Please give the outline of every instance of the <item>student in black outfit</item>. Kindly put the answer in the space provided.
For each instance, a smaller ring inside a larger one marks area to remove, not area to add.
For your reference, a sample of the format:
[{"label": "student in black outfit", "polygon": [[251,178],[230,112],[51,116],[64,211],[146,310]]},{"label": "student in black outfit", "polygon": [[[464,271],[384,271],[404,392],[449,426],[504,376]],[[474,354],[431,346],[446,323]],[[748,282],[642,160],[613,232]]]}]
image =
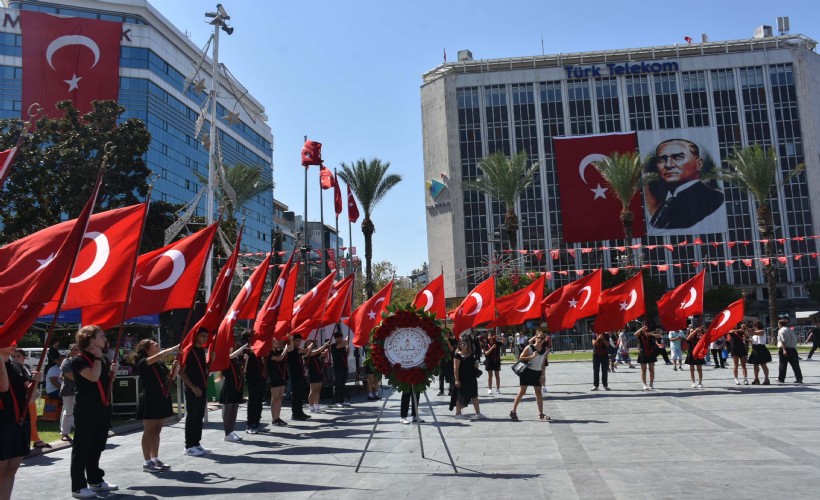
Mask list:
[{"label": "student in black outfit", "polygon": [[740,327],[730,331],[726,338],[730,343],[730,350],[733,360],[734,385],[740,385],[738,369],[738,364],[741,365],[743,376],[743,385],[749,385],[746,365],[748,353],[747,339],[747,329],[746,325],[741,324]]},{"label": "student in black outfit", "polygon": [[307,341],[304,353],[309,385],[308,403],[310,412],[320,413],[324,412],[320,405],[321,391],[324,379],[324,369],[326,358],[326,352],[332,342],[329,340],[319,348],[315,348],[316,343],[313,341]]},{"label": "student in black outfit", "polygon": [[417,416],[417,402],[420,396],[416,394],[414,399],[411,391],[401,393],[400,413],[401,419],[401,424],[410,424],[410,420],[407,419],[410,408],[412,405],[412,422],[424,423],[424,420]]},{"label": "student in black outfit", "polygon": [[243,373],[245,364],[245,360],[243,356],[245,349],[245,345],[242,345],[229,355],[229,363],[228,368],[222,371],[223,382],[220,394],[220,401],[222,408],[224,440],[230,442],[239,442],[243,439],[234,432],[239,405],[244,402],[244,390]]},{"label": "student in black outfit", "polygon": [[302,335],[296,334],[291,339],[290,351],[287,356],[289,377],[292,389],[291,404],[293,420],[302,421],[308,420],[310,416],[305,414],[303,410],[303,404],[307,396],[308,390],[308,385],[305,373],[305,363],[303,355],[310,351],[302,347]]},{"label": "student in black outfit", "polygon": [[151,339],[144,339],[138,343],[136,348],[137,354],[137,369],[141,390],[136,418],[143,420],[143,434],[141,442],[144,460],[143,471],[155,473],[169,470],[170,466],[165,465],[159,458],[160,435],[165,419],[173,414],[171,394],[172,385],[177,375],[178,364],[175,360],[172,368],[169,372],[163,360],[178,349],[178,345],[161,351],[157,342]]},{"label": "student in black outfit", "polygon": [[[642,326],[635,334],[635,337],[638,342],[639,353],[638,358],[638,362],[641,367],[641,377],[644,391],[650,390],[654,390],[655,366],[658,355],[658,347],[657,342],[662,334],[655,332],[650,332],[646,326]],[[647,370],[649,373],[649,383],[647,386]]]},{"label": "student in black outfit", "polygon": [[97,493],[118,490],[117,486],[104,481],[104,472],[99,466],[99,460],[107,442],[108,432],[111,426],[111,407],[108,397],[111,377],[115,376],[117,363],[110,363],[103,353],[106,342],[104,331],[94,324],[82,328],[78,331],[76,341],[80,349],[80,354],[72,359],[71,366],[75,382],[75,430],[70,467],[72,496],[76,498],[95,498]]},{"label": "student in black outfit", "polygon": [[495,332],[491,331],[487,337],[486,343],[483,350],[485,358],[484,365],[487,372],[488,388],[488,395],[492,395],[493,376],[495,378],[497,395],[501,395],[500,386],[500,373],[501,361],[500,344],[496,338]]},{"label": "student in black outfit", "polygon": [[334,342],[330,347],[334,376],[334,402],[336,407],[339,408],[350,405],[345,400],[345,390],[348,374],[349,339],[343,337],[341,332],[337,329],[333,335]]},{"label": "student in black outfit", "polygon": [[16,347],[16,343],[0,349],[0,416],[0,498],[10,498],[14,486],[15,476],[23,458],[29,454],[30,448],[30,433],[31,423],[28,409],[29,404],[26,399],[29,383],[39,383],[41,377],[39,372],[33,372],[33,379],[28,377],[28,373],[23,366],[11,359]]},{"label": "student in black outfit", "polygon": [[180,371],[180,375],[185,385],[186,412],[185,425],[185,455],[198,457],[211,452],[200,445],[202,430],[207,401],[207,371],[204,345],[207,341],[209,332],[202,328],[198,333],[193,345]]},{"label": "student in black outfit", "polygon": [[[266,375],[266,368],[264,360],[260,360],[249,346],[244,351],[245,379],[247,386],[248,395],[247,410],[247,423],[246,432],[249,434],[257,434],[262,428],[261,419],[262,415],[263,401],[265,395]],[[243,343],[247,344],[250,336],[246,333],[243,337]]]},{"label": "student in black outfit", "polygon": [[288,362],[287,357],[291,347],[290,343],[281,341],[277,341],[268,358],[267,367],[268,380],[271,388],[271,413],[273,425],[280,426],[286,426],[288,423],[281,419],[280,414],[288,379]]},{"label": "student in black outfit", "polygon": [[446,355],[442,357],[440,367],[441,369],[439,379],[439,396],[444,395],[444,386],[446,381],[448,385],[447,395],[451,397],[452,391],[453,377],[454,375],[452,357],[457,348],[458,343],[452,331],[448,330],[446,339],[447,341],[447,350]]},{"label": "student in black outfit", "polygon": [[608,386],[609,345],[609,339],[607,334],[597,334],[593,342],[593,358],[594,384],[591,390],[596,392],[599,387],[599,376],[605,390],[610,390]]},{"label": "student in black outfit", "polygon": [[812,359],[813,354],[820,346],[820,319],[815,319],[815,324],[806,340],[807,344],[810,340],[812,343],[812,347],[806,359]]}]

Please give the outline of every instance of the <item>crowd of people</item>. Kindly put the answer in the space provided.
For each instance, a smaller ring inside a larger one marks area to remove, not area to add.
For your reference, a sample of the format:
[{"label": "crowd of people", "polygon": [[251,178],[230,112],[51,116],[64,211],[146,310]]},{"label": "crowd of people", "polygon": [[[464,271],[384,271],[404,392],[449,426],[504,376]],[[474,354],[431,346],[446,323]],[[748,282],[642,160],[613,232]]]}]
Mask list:
[{"label": "crowd of people", "polygon": [[[330,340],[320,345],[297,334],[275,344],[266,359],[259,359],[248,346],[248,336],[238,339],[228,367],[218,375],[223,379],[219,398],[225,442],[241,442],[243,437],[235,431],[240,405],[247,402],[245,433],[256,434],[268,426],[262,422],[263,402],[269,389],[271,425],[287,427],[281,411],[287,395],[291,401],[291,420],[304,421],[325,410],[319,400],[327,368],[333,367],[333,405],[342,408],[349,405],[346,389],[350,343],[338,329]],[[74,498],[95,498],[98,492],[118,490],[116,485],[106,482],[99,461],[107,441],[112,419],[110,387],[118,368],[103,330],[93,325],[79,329],[67,357],[53,347],[49,349],[44,391],[49,398],[62,398],[63,411],[60,417],[61,439],[71,444],[71,491]],[[596,334],[592,343],[593,391],[610,389],[607,376],[623,365],[633,368],[629,343],[637,344],[642,390],[653,391],[656,377],[655,365],[660,357],[677,372],[688,365],[693,388],[703,388],[703,366],[712,361],[714,369],[732,367],[735,385],[770,385],[768,364],[772,362],[766,331],[760,322],[740,324],[723,338],[713,339],[707,357],[696,357],[692,351],[705,331],[701,326],[670,332],[642,327],[633,332]],[[549,421],[543,406],[552,336],[538,329],[532,336],[522,333],[507,336],[466,332],[458,339],[447,331],[448,360],[442,361],[438,396],[448,395],[455,419],[469,419],[465,411],[472,407],[472,419],[481,420],[479,379],[486,371],[488,396],[501,394],[500,375],[502,356],[511,349],[520,365],[518,387],[509,416],[516,422],[520,404],[531,386],[534,391],[538,420]],[[206,351],[208,332],[201,329],[183,363],[177,355],[178,345],[163,350],[153,338],[140,341],[135,345],[135,367],[141,390],[136,417],[143,422],[142,446],[144,471],[158,474],[172,468],[159,458],[161,432],[167,418],[173,414],[172,386],[179,375],[185,392],[185,455],[198,458],[211,452],[201,444],[204,415],[207,410],[208,357]],[[24,351],[13,346],[0,349],[0,414],[3,420],[0,447],[0,498],[9,498],[18,466],[31,447],[47,447],[37,433],[36,405],[42,374],[26,367]],[[785,382],[789,365],[797,383],[802,383],[796,337],[787,320],[780,320],[777,334],[778,382]],[[422,422],[412,393],[402,393],[400,408],[401,423]],[[380,381],[372,369],[365,368],[367,400],[380,399]],[[820,325],[816,326],[807,340],[813,343],[808,359],[820,345]],[[754,377],[750,383],[747,364],[752,364]]]}]

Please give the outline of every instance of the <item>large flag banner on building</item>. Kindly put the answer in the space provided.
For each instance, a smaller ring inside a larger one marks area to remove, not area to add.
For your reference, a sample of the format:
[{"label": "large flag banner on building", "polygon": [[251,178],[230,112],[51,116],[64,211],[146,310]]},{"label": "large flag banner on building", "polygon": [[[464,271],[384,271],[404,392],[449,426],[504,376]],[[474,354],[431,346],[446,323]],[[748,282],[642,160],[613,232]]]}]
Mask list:
[{"label": "large flag banner on building", "polygon": [[642,276],[642,271],[621,284],[602,292],[599,301],[599,310],[592,329],[597,333],[601,333],[620,330],[629,322],[645,314],[644,294]]},{"label": "large flag banner on building", "polygon": [[19,14],[22,36],[22,109],[24,113],[32,103],[40,103],[45,114],[51,117],[58,116],[55,104],[63,100],[72,100],[76,108],[83,114],[92,110],[91,101],[96,100],[117,100],[119,87],[120,40],[122,35],[122,23],[77,17],[60,17],[48,14],[24,10]]},{"label": "large flag banner on building", "polygon": [[657,302],[659,318],[665,330],[682,330],[686,328],[688,317],[703,313],[703,300],[705,269],[679,286],[663,295]]},{"label": "large flag banner on building", "polygon": [[717,181],[706,179],[716,168],[720,160],[720,154],[716,129],[707,127],[695,127],[683,129],[668,129],[638,132],[638,141],[642,155],[650,157],[646,166],[647,180],[644,184],[643,193],[648,235],[653,236],[722,233],[727,231],[727,218],[723,192]]},{"label": "large flag banner on building", "polygon": [[[553,138],[556,159],[563,226],[564,242],[569,243],[595,241],[625,238],[620,220],[621,203],[598,172],[593,163],[614,152],[625,153],[636,151],[638,145],[635,133],[614,134],[572,137]],[[640,194],[637,194],[629,206],[634,216],[632,228],[634,237],[641,237],[646,233]]]}]

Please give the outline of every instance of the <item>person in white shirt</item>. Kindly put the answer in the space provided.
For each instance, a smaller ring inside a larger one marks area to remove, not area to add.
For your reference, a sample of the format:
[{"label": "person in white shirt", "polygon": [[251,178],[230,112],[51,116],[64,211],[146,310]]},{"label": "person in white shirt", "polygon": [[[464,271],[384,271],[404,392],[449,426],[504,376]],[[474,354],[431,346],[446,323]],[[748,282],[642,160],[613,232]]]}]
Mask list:
[{"label": "person in white shirt", "polygon": [[57,363],[50,367],[46,374],[45,387],[46,395],[52,399],[58,399],[61,385],[61,373],[60,366],[65,357],[62,353],[55,361]]},{"label": "person in white shirt", "polygon": [[683,358],[682,343],[683,339],[685,339],[686,335],[682,330],[673,330],[675,331],[670,331],[668,335],[670,343],[671,357],[674,371],[683,370],[682,365]]},{"label": "person in white shirt", "polygon": [[801,384],[803,379],[801,370],[799,364],[799,360],[797,352],[797,336],[788,326],[790,321],[786,319],[782,319],[778,321],[779,328],[778,333],[779,367],[778,381],[782,383],[785,382],[787,368],[787,364],[791,366],[796,379],[796,383]]},{"label": "person in white shirt", "polygon": [[760,385],[759,376],[759,372],[762,367],[764,375],[764,380],[761,385],[769,385],[769,372],[767,363],[772,361],[771,355],[767,347],[767,335],[761,321],[757,321],[753,324],[752,331],[752,351],[748,361],[753,365],[754,375],[754,379],[751,385]]}]

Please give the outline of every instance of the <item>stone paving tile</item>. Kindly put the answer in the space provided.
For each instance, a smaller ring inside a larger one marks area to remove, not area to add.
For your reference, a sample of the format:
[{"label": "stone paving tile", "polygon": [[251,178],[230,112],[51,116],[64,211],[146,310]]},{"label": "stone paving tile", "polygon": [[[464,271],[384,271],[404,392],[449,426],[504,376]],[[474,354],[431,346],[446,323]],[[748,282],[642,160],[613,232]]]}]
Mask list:
[{"label": "stone paving tile", "polygon": [[[440,427],[435,426],[427,403],[422,399],[420,414],[427,422],[421,426],[425,457],[420,454],[418,427],[398,424],[398,401],[395,394],[388,402],[359,473],[354,472],[382,403],[365,403],[359,394],[352,409],[331,409],[307,422],[255,435],[243,434],[243,443],[224,443],[219,411],[210,412],[202,443],[214,453],[204,458],[182,457],[183,423],[166,426],[162,435],[161,458],[174,469],[154,476],[141,471],[140,432],[114,436],[102,458],[107,480],[122,488],[106,498],[248,498],[262,496],[271,498],[398,499],[553,498],[584,499],[687,498],[814,497],[820,486],[820,430],[816,425],[820,402],[820,361],[802,362],[806,385],[734,386],[730,370],[704,370],[704,389],[692,389],[688,372],[675,372],[665,365],[657,366],[656,392],[641,392],[639,370],[620,369],[609,377],[612,391],[590,392],[592,372],[590,363],[553,363],[548,370],[549,391],[544,408],[553,419],[552,423],[539,422],[532,389],[517,410],[522,422],[508,421],[517,382],[507,366],[502,367],[502,395],[481,398],[481,411],[489,418],[484,421],[457,421],[448,409],[449,398],[428,394]],[[13,499],[68,498],[70,448],[26,459],[17,476]],[[438,429],[443,433],[460,473],[454,475]]]}]

